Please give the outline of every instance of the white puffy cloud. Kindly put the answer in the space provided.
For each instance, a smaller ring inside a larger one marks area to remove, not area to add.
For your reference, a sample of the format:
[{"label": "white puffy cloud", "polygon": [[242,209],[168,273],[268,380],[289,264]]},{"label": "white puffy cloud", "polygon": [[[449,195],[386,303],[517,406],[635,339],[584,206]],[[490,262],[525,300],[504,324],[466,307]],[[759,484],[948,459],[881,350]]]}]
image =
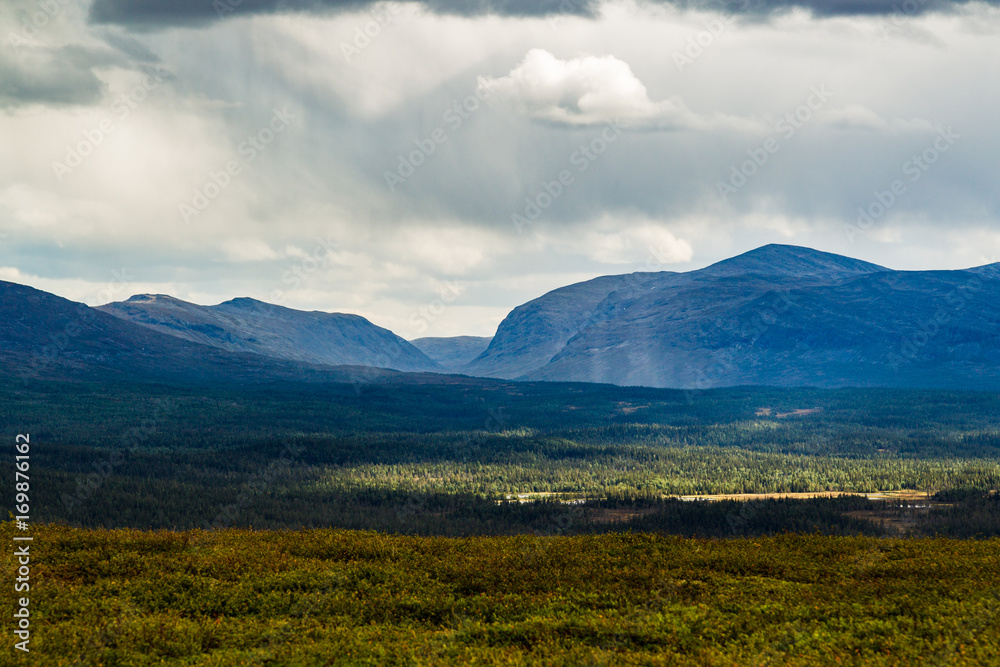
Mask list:
[{"label": "white puffy cloud", "polygon": [[758,122],[718,114],[700,115],[690,110],[678,96],[657,102],[650,100],[646,87],[634,74],[628,64],[612,55],[601,56],[583,55],[563,61],[544,49],[536,48],[529,51],[521,62],[507,75],[499,78],[479,77],[479,89],[511,104],[516,111],[535,119],[561,125],[584,126],[614,122],[626,127],[645,129],[701,129],[724,128],[748,130],[759,129]]}]

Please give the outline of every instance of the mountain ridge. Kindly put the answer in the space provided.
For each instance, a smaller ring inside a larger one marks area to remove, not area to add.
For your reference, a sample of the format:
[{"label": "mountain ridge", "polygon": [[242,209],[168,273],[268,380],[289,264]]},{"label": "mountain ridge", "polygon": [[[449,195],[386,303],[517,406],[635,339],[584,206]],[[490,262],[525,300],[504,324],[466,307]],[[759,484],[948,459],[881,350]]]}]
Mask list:
[{"label": "mountain ridge", "polygon": [[[843,386],[958,386],[997,382],[999,360],[992,344],[972,341],[977,335],[999,337],[1000,266],[990,265],[962,270],[904,272],[808,248],[771,244],[692,272],[647,274],[618,284],[595,303],[577,308],[585,313],[571,335],[532,342],[553,327],[543,320],[565,318],[553,291],[518,308],[502,322],[493,341],[516,340],[524,364],[498,363],[489,369],[490,348],[465,371],[522,380],[603,382],[663,387],[694,388],[745,384]],[[951,332],[914,349],[906,341],[922,340],[921,317],[925,320],[948,298],[964,307],[962,317],[942,313],[938,328]],[[836,335],[844,326],[867,332],[851,339]],[[946,341],[956,356],[948,360],[937,347]],[[811,320],[803,320],[798,300],[805,299]],[[970,289],[972,279],[987,287]]]},{"label": "mountain ridge", "polygon": [[177,378],[310,379],[356,378],[359,368],[376,379],[415,373],[413,381],[461,381],[451,373],[507,381],[592,382],[692,389],[740,385],[1000,388],[1000,263],[949,271],[897,271],[871,263],[798,246],[773,244],[688,272],[649,272],[604,276],[558,288],[511,310],[492,337],[429,337],[409,342],[357,315],[297,310],[240,296],[210,307],[192,304],[164,294],[146,294],[94,308],[13,283],[0,282],[0,362],[7,371],[48,364],[64,373]]},{"label": "mountain ridge", "polygon": [[135,295],[124,301],[98,306],[98,310],[164,333],[232,352],[249,352],[279,359],[323,365],[363,365],[405,371],[440,370],[440,366],[417,348],[390,331],[375,325],[359,315],[318,311],[301,311],[247,297],[237,297],[213,306],[202,306],[164,295]]}]

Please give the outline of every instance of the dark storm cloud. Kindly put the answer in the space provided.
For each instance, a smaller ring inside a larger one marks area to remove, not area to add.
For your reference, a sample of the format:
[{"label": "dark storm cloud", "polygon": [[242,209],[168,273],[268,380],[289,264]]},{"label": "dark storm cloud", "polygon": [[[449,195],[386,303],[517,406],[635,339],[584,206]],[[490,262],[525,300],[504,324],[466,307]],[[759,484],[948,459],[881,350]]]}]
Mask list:
[{"label": "dark storm cloud", "polygon": [[[159,0],[95,0],[91,8],[90,21],[96,23],[128,25],[143,29],[155,29],[161,27],[204,24],[230,16],[289,12],[330,13],[344,11],[375,10],[379,2],[372,0],[182,0],[165,4]],[[468,16],[480,16],[492,14],[507,16],[545,16],[557,14],[593,15],[597,3],[592,0],[424,0],[422,4],[430,11],[441,14]]]},{"label": "dark storm cloud", "polygon": [[138,63],[157,63],[161,59],[140,41],[121,32],[114,28],[109,28],[99,32],[98,36],[108,45]]},{"label": "dark storm cloud", "polygon": [[[183,0],[167,3],[157,0],[95,0],[91,8],[90,20],[95,23],[128,25],[139,29],[152,29],[171,26],[204,24],[234,15],[267,14],[293,11],[315,13],[364,10],[379,4],[374,0]],[[810,10],[815,16],[890,15],[894,14],[917,15],[932,12],[946,12],[971,2],[968,0],[650,0],[655,4],[669,4],[686,9],[713,10],[760,17],[797,8]],[[422,4],[430,11],[441,14],[468,16],[496,15],[507,16],[538,16],[563,15],[596,16],[599,0],[422,0]],[[1000,0],[985,0],[986,4],[997,6]]]}]

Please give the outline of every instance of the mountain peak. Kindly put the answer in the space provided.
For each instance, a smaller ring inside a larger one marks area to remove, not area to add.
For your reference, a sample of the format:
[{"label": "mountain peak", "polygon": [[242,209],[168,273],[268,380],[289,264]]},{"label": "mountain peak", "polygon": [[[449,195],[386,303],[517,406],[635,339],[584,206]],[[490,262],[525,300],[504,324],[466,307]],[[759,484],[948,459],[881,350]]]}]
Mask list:
[{"label": "mountain peak", "polygon": [[775,276],[808,277],[830,279],[842,278],[890,270],[884,267],[857,259],[800,246],[780,244],[768,244],[711,265],[694,273],[700,273],[715,276],[736,276],[754,274]]},{"label": "mountain peak", "polygon": [[165,303],[187,303],[170,295],[160,294],[137,294],[128,298],[124,303],[152,303],[156,302]]},{"label": "mountain peak", "polygon": [[236,308],[259,308],[262,306],[272,306],[274,305],[248,297],[237,297],[218,304],[218,306],[228,306]]}]

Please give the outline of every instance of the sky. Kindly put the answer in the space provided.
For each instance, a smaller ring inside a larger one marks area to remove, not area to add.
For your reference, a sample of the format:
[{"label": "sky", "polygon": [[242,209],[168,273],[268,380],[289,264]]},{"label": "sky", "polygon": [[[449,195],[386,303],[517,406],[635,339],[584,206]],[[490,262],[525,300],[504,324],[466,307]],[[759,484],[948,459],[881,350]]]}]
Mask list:
[{"label": "sky", "polygon": [[554,288],[605,274],[691,270],[771,242],[801,245],[907,270],[966,268],[1000,260],[1000,84],[1000,3],[935,0],[686,0],[682,2],[569,0],[431,0],[420,2],[221,0],[3,0],[0,17],[0,277],[93,305],[154,292],[208,305],[243,295],[298,309],[356,313],[405,337],[491,334],[509,310]]}]

